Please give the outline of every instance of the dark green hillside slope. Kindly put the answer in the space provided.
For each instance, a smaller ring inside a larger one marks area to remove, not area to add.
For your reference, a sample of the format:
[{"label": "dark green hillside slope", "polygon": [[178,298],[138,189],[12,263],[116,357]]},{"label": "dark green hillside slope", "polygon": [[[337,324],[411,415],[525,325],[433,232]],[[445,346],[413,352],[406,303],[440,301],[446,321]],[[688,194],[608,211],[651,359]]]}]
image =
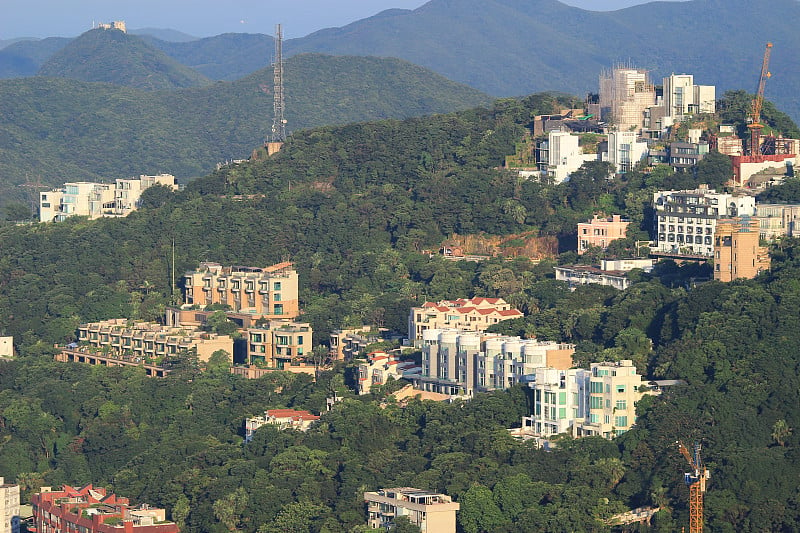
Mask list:
[{"label": "dark green hillside slope", "polygon": [[116,30],[95,29],[84,33],[49,58],[37,73],[41,76],[70,78],[83,81],[102,82],[148,90],[174,89],[207,85],[212,82],[201,74],[180,63],[148,44],[139,37]]},{"label": "dark green hillside slope", "polygon": [[[201,175],[213,169],[217,162],[245,157],[268,136],[272,122],[272,71],[270,67],[236,82],[220,82],[208,87],[175,91],[149,92],[104,84],[93,84],[63,79],[32,78],[0,81],[0,198],[23,197],[16,185],[34,176],[54,186],[68,180],[124,177],[143,173],[170,172],[181,178]],[[401,118],[424,114],[450,111],[485,104],[491,101],[486,95],[398,59],[328,57],[320,55],[304,55],[291,58],[286,64],[287,120],[290,131],[320,125],[390,117]]]}]

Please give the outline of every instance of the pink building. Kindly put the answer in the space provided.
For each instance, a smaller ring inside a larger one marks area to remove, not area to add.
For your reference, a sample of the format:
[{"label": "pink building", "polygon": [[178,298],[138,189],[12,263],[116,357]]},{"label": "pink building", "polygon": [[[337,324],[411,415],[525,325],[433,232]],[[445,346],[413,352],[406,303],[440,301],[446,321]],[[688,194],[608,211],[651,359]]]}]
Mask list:
[{"label": "pink building", "polygon": [[630,221],[622,219],[620,215],[613,215],[607,218],[601,218],[594,214],[593,219],[586,223],[578,223],[578,254],[582,254],[586,252],[589,247],[596,246],[604,249],[608,247],[609,243],[614,240],[625,238],[628,225]]}]

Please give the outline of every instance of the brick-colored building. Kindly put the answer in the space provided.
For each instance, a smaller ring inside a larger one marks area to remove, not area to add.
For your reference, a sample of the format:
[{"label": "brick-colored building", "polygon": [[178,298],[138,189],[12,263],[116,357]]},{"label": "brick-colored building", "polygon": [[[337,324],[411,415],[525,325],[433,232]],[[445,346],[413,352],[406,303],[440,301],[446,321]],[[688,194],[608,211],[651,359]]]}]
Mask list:
[{"label": "brick-colored building", "polygon": [[416,525],[422,533],[456,533],[456,512],[460,510],[460,505],[452,501],[449,496],[415,488],[403,487],[405,488],[382,489],[375,492],[364,492],[364,498],[367,503],[368,525],[373,528],[389,530],[397,517],[404,516],[408,518],[411,524]]},{"label": "brick-colored building", "polygon": [[584,223],[578,223],[577,227],[578,235],[578,254],[583,254],[592,246],[606,249],[611,241],[625,238],[630,221],[622,218],[621,215],[613,215],[610,217],[601,217],[594,215],[592,220]]},{"label": "brick-colored building", "polygon": [[312,353],[312,336],[313,332],[310,324],[306,323],[283,321],[271,321],[258,327],[250,328],[243,332],[247,340],[247,364],[280,370],[303,363]]},{"label": "brick-colored building", "polygon": [[759,220],[747,217],[718,220],[714,237],[714,280],[726,282],[741,278],[752,279],[761,272],[770,268],[770,259],[767,246],[759,246],[760,232],[760,225]]},{"label": "brick-colored building", "polygon": [[166,520],[166,510],[158,508],[152,508],[145,504],[137,507],[131,506],[128,499],[108,492],[103,487],[94,487],[90,484],[80,488],[65,485],[59,490],[53,490],[49,487],[42,487],[40,492],[33,495],[32,501],[34,524],[32,531],[38,533],[179,533],[179,527],[174,523]]},{"label": "brick-colored building", "polygon": [[299,314],[298,283],[298,275],[291,262],[285,262],[267,267],[223,266],[217,263],[202,262],[197,270],[187,272],[184,276],[184,298],[187,306],[202,309],[211,304],[228,305],[233,313],[245,314],[255,319],[263,318],[272,319],[295,319]]},{"label": "brick-colored building", "polygon": [[505,320],[524,317],[523,313],[501,298],[488,298],[477,297],[470,299],[447,300],[438,302],[426,302],[420,307],[412,308],[409,317],[409,340],[412,344],[419,345],[422,340],[422,332],[432,329],[449,328],[467,331],[483,331],[492,325]]}]

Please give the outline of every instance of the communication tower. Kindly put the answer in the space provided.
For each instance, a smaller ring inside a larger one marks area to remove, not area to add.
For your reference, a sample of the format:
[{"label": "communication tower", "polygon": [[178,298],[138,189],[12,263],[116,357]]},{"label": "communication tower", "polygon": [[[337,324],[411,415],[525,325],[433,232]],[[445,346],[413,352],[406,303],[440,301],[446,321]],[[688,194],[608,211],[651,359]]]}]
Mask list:
[{"label": "communication tower", "polygon": [[286,121],[284,117],[285,106],[283,73],[284,67],[282,55],[282,29],[281,24],[277,24],[275,34],[275,60],[273,65],[274,73],[274,100],[273,104],[274,116],[271,134],[271,142],[284,142],[286,138]]}]

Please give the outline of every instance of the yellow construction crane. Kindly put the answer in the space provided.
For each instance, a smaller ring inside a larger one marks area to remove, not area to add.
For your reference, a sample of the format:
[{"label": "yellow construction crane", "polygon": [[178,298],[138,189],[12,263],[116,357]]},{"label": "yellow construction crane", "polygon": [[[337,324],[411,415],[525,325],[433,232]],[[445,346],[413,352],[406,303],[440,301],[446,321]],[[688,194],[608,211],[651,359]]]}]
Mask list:
[{"label": "yellow construction crane", "polygon": [[750,130],[750,140],[749,155],[756,155],[760,154],[760,147],[761,131],[764,127],[761,121],[761,111],[763,106],[765,85],[767,79],[771,77],[768,67],[773,44],[768,42],[765,49],[757,91],[751,103],[751,111],[748,118],[748,127]]},{"label": "yellow construction crane", "polygon": [[678,440],[677,444],[680,452],[691,466],[692,471],[684,474],[685,483],[689,488],[689,502],[690,518],[689,533],[702,533],[703,529],[703,500],[707,482],[710,478],[710,471],[704,467],[701,457],[701,447],[700,443],[694,443],[692,452],[682,443]]}]

